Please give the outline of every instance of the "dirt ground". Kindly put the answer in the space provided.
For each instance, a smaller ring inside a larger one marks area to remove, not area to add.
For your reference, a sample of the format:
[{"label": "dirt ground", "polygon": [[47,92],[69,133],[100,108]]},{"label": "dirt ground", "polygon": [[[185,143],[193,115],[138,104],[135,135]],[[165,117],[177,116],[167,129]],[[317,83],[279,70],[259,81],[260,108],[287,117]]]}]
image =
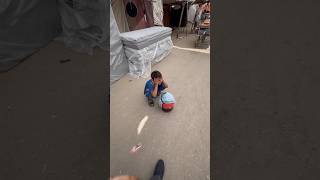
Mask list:
[{"label": "dirt ground", "polygon": [[[122,78],[111,86],[110,132],[110,170],[111,175],[129,174],[138,176],[142,179],[148,179],[152,174],[156,161],[161,158],[165,161],[166,166],[165,179],[171,180],[178,179],[203,180],[210,179],[210,65],[210,57],[209,50],[200,50],[194,49],[195,35],[189,35],[180,39],[173,38],[175,46],[170,55],[159,63],[152,67],[153,70],[159,70],[169,85],[168,91],[172,93],[175,97],[177,102],[174,110],[169,113],[162,112],[158,106],[153,107],[149,107],[143,95],[143,89],[147,79],[134,79],[127,75]],[[136,143],[142,143],[142,148],[135,154],[130,154],[129,151]],[[139,135],[137,133],[137,128],[141,120],[147,116],[148,119]]]}]

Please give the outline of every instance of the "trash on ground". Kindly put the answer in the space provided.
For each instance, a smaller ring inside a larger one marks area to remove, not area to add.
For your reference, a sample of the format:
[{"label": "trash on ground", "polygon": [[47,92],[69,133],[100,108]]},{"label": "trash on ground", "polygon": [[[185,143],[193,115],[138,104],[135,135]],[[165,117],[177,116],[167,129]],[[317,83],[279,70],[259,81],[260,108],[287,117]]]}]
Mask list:
[{"label": "trash on ground", "polygon": [[69,62],[72,60],[70,59],[64,59],[59,61],[61,62],[59,63],[64,63]]},{"label": "trash on ground", "polygon": [[137,129],[137,134],[139,135],[141,132],[144,126],[148,119],[148,116],[145,116],[140,122]]},{"label": "trash on ground", "polygon": [[139,143],[132,147],[131,151],[130,149],[130,154],[134,154],[135,153],[140,149],[142,148],[142,143]]}]

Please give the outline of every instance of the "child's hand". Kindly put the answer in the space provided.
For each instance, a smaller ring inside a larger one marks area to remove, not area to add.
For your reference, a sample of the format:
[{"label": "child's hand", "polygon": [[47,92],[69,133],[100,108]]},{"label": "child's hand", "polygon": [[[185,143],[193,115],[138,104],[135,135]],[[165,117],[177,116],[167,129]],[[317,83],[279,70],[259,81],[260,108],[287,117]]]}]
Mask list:
[{"label": "child's hand", "polygon": [[162,83],[162,79],[155,79],[154,83],[157,85],[161,84]]}]

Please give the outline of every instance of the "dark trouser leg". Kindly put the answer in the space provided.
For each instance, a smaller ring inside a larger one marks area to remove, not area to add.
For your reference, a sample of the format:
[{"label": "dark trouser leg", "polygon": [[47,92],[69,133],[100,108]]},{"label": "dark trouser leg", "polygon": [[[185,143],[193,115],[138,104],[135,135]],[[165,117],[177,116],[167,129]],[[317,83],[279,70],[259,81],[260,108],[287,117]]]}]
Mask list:
[{"label": "dark trouser leg", "polygon": [[154,106],[154,101],[152,97],[150,95],[148,98],[147,96],[148,103],[150,106]]}]

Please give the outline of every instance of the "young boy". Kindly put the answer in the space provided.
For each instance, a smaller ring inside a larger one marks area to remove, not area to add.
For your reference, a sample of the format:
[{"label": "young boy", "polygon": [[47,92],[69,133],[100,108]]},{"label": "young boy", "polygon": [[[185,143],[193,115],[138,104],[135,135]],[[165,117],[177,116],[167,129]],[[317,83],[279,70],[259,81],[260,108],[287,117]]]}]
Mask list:
[{"label": "young boy", "polygon": [[151,79],[147,81],[144,89],[144,93],[148,100],[148,104],[151,106],[154,106],[154,99],[158,96],[160,95],[161,91],[162,91],[167,88],[168,88],[168,84],[163,80],[162,75],[159,71],[153,71],[151,74]]}]

